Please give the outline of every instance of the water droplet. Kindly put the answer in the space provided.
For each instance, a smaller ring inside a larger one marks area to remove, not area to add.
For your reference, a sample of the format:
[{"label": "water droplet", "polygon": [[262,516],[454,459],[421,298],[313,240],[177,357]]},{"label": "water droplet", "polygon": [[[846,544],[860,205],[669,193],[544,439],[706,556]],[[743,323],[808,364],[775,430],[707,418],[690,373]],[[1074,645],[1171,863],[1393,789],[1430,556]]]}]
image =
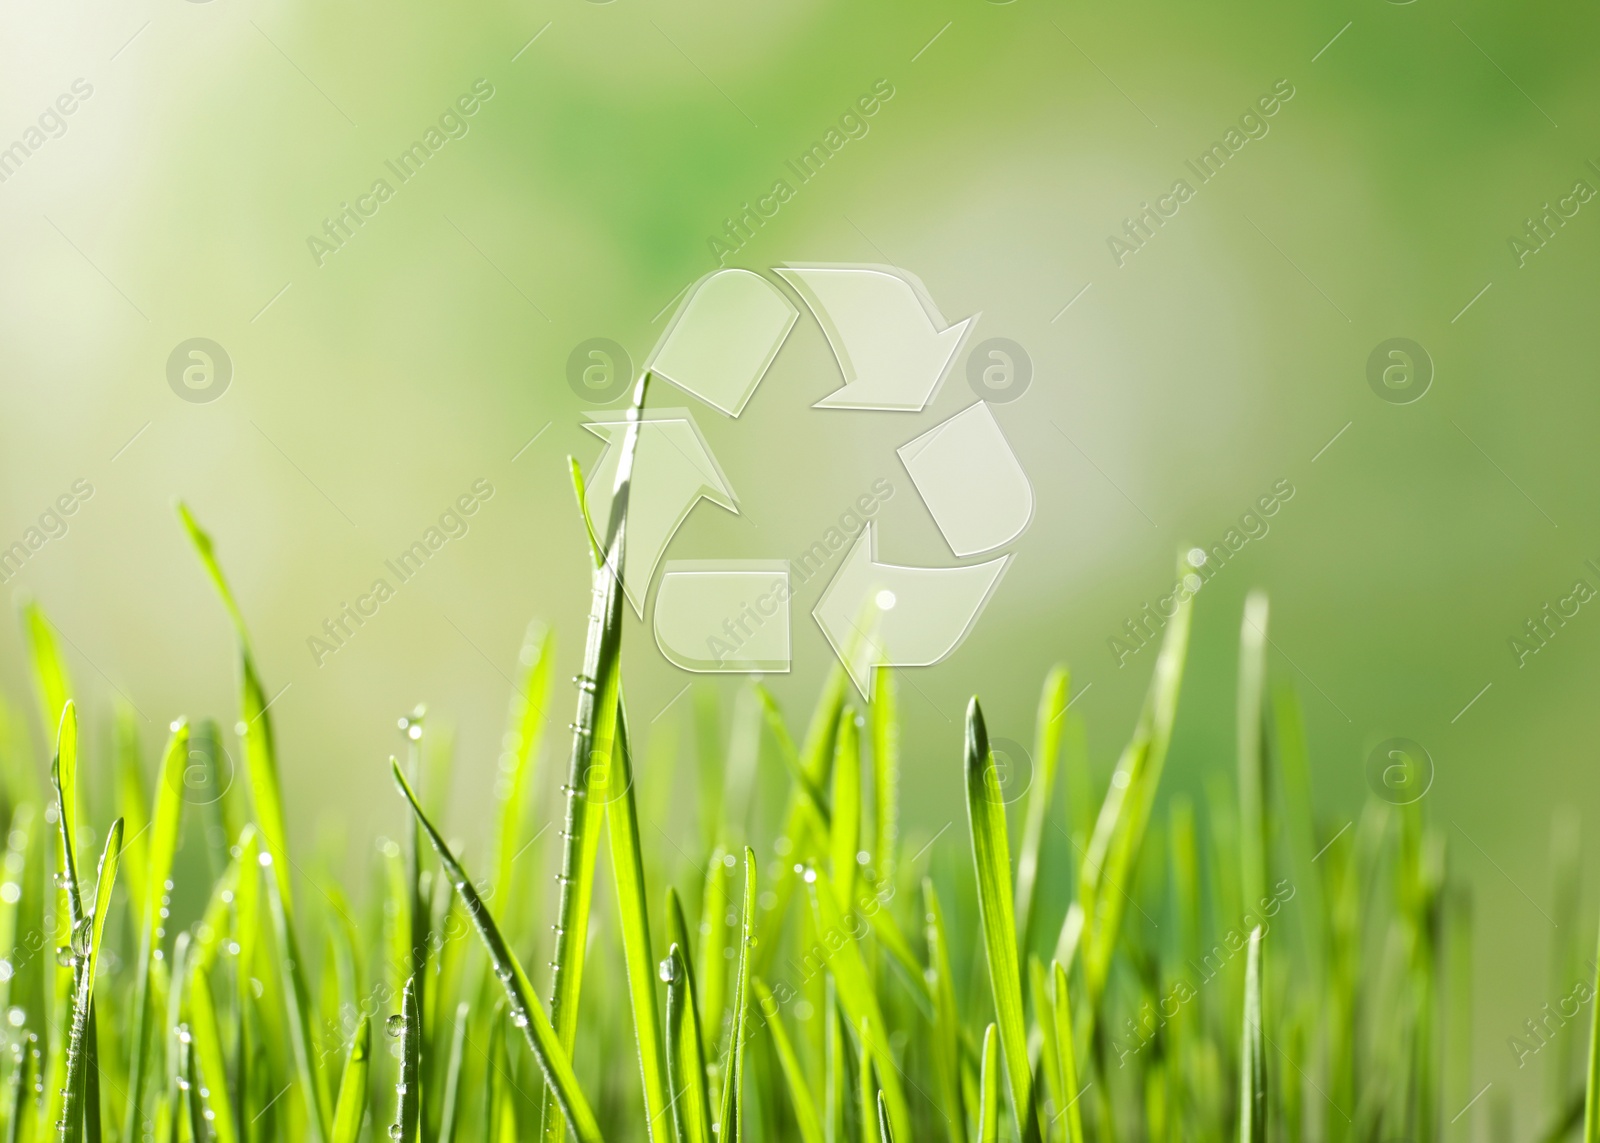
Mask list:
[{"label": "water droplet", "polygon": [[69,945],[62,945],[57,947],[56,952],[56,958],[58,965],[64,968],[68,968],[73,967],[74,963],[73,951]]},{"label": "water droplet", "polygon": [[397,1123],[390,1126],[388,1130],[388,1134],[391,1139],[398,1141],[402,1139],[404,1135],[404,1128]]},{"label": "water droplet", "polygon": [[658,967],[658,974],[661,981],[668,984],[674,983],[676,976],[676,965],[673,958],[669,957],[662,960]]},{"label": "water droplet", "polygon": [[511,1020],[512,1024],[519,1029],[527,1028],[529,1022],[529,1018],[525,1011],[518,1010],[512,1013]]},{"label": "water droplet", "polygon": [[386,1022],[386,1033],[391,1037],[399,1037],[404,1033],[406,1026],[405,1015],[396,1013],[389,1016]]}]

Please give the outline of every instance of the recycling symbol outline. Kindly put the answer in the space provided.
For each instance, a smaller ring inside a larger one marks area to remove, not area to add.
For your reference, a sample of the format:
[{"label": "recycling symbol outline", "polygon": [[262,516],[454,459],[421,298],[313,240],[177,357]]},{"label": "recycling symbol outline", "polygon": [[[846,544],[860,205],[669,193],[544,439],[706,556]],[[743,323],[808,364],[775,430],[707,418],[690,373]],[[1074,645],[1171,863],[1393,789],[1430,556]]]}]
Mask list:
[{"label": "recycling symbol outline", "polygon": [[[928,567],[885,564],[876,559],[877,521],[866,518],[810,613],[858,690],[870,699],[876,666],[928,667],[952,655],[976,623],[1014,555],[991,555],[1020,537],[1032,520],[1033,488],[986,401],[979,399],[894,450],[944,541],[959,560],[989,555],[979,562]],[[890,266],[792,264],[772,268],[818,322],[845,383],[813,404],[813,408],[920,413],[938,393],[981,314],[947,324],[918,278]],[[785,673],[791,668],[792,572],[799,560],[668,560],[656,589],[653,625],[657,646],[672,664],[694,673]],[[644,369],[731,419],[739,418],[801,317],[800,308],[767,277],[745,268],[715,270],[690,286]],[[644,620],[646,596],[672,537],[702,498],[739,515],[739,501],[688,408],[648,408],[640,421],[629,512],[629,555],[622,590],[639,619]],[[620,413],[591,414],[583,426],[604,442],[603,453],[584,483],[593,514],[606,519],[628,418]],[[817,572],[838,549],[824,547]]]}]

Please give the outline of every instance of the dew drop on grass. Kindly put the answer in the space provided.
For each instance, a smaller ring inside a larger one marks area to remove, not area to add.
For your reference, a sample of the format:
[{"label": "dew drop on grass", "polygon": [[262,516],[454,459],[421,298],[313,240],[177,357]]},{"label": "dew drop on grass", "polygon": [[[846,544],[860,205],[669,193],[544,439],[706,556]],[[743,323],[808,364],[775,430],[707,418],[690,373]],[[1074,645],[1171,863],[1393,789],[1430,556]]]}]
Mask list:
[{"label": "dew drop on grass", "polygon": [[387,1018],[385,1027],[387,1036],[398,1037],[404,1033],[406,1026],[405,1015],[396,1013],[391,1015]]},{"label": "dew drop on grass", "polygon": [[664,983],[671,984],[676,980],[676,969],[674,960],[669,957],[664,959],[659,963],[658,970],[659,979]]}]

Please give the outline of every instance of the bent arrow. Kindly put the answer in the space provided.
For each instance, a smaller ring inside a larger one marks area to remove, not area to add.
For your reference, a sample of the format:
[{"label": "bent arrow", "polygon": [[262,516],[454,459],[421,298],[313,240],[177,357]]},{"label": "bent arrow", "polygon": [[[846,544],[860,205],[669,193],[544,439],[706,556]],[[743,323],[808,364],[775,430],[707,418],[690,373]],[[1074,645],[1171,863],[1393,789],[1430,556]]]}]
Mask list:
[{"label": "bent arrow", "polygon": [[821,400],[813,407],[911,411],[920,411],[936,392],[977,315],[948,327],[918,280],[907,272],[891,267],[802,266],[776,270],[801,296],[822,326],[847,384]]},{"label": "bent arrow", "polygon": [[714,272],[693,286],[648,363],[647,368],[729,416],[738,418],[798,319],[798,310],[778,288],[760,275],[744,269],[727,269]]},{"label": "bent arrow", "polygon": [[928,666],[943,660],[959,646],[1012,558],[1008,556],[973,566],[942,568],[910,567],[876,563],[874,525],[868,523],[813,610],[813,615],[861,694],[870,700],[875,666]]},{"label": "bent arrow", "polygon": [[[628,517],[628,550],[623,572],[623,589],[637,616],[643,619],[643,602],[655,570],[671,538],[697,502],[704,498],[737,515],[739,510],[733,492],[688,410],[682,409],[647,410],[640,425]],[[614,418],[587,422],[582,426],[606,442],[607,447],[586,479],[586,491],[591,517],[599,522],[608,519],[619,450],[609,446],[625,432],[628,421]]]}]

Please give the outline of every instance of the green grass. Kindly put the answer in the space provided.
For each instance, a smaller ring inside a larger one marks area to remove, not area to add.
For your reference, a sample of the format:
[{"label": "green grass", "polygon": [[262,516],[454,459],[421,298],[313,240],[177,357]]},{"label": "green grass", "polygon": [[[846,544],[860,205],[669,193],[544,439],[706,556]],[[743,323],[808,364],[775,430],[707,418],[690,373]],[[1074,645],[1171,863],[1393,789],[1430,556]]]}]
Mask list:
[{"label": "green grass", "polygon": [[[181,507],[180,520],[237,632],[238,703],[246,782],[227,786],[211,722],[178,718],[149,776],[126,717],[102,751],[80,749],[74,689],[47,617],[32,604],[21,613],[41,720],[56,748],[50,767],[3,739],[0,1009],[9,1013],[0,1061],[0,1138],[10,1143],[373,1141],[647,1140],[651,1143],[1079,1143],[1116,1140],[1383,1143],[1504,1136],[1504,1104],[1487,1099],[1462,1122],[1455,1111],[1472,1096],[1469,915],[1441,836],[1420,807],[1371,802],[1350,830],[1313,812],[1310,750],[1294,695],[1267,682],[1265,598],[1251,596],[1241,626],[1237,766],[1221,768],[1204,810],[1160,792],[1185,664],[1192,600],[1171,616],[1142,713],[1113,769],[1091,766],[1064,667],[1044,679],[1033,732],[1035,781],[1020,804],[1006,803],[979,700],[943,758],[918,761],[966,790],[966,820],[938,850],[902,821],[895,673],[881,668],[873,699],[857,710],[843,672],[833,670],[798,742],[774,697],[756,684],[740,695],[728,740],[712,691],[693,701],[694,757],[679,759],[671,719],[636,753],[620,685],[628,462],[602,529],[589,520],[580,473],[574,481],[589,540],[594,599],[565,774],[540,770],[554,647],[545,627],[528,628],[487,837],[458,850],[440,813],[449,761],[419,710],[407,717],[407,757],[391,762],[400,844],[384,843],[374,893],[343,893],[312,857],[291,850],[268,692],[211,536]],[[1523,1113],[1544,1138],[1600,1143],[1600,1016],[1591,1016],[1586,1084],[1577,1043],[1563,1047],[1547,1106]],[[540,795],[561,779],[556,870],[532,847]],[[1557,844],[1557,911],[1577,915],[1577,844],[1565,833]],[[1587,953],[1564,935],[1550,963],[1573,974]],[[668,808],[676,786],[692,786],[692,829]],[[178,900],[204,903],[192,924],[169,924]],[[198,769],[218,801],[185,799]],[[83,893],[91,847],[103,850],[91,897]],[[523,965],[551,966],[542,992]]]}]

